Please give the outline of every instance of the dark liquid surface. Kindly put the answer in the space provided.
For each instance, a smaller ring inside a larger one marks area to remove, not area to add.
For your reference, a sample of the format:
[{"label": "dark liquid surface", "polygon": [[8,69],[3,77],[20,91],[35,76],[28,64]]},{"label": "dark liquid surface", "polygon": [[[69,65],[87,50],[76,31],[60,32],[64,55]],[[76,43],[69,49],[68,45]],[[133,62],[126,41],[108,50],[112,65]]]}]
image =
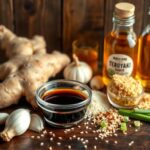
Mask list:
[{"label": "dark liquid surface", "polygon": [[54,104],[58,104],[65,105],[74,104],[84,101],[86,98],[87,97],[80,92],[75,90],[69,89],[55,89],[57,90],[50,91],[44,94],[42,98],[44,100],[47,102]]},{"label": "dark liquid surface", "polygon": [[[71,89],[54,89],[56,90],[46,92],[42,97],[42,99],[49,103],[54,104],[62,105],[62,106],[79,103],[87,99],[87,96],[79,91]],[[67,124],[71,124],[78,121],[82,120],[84,116],[86,111],[86,106],[88,105],[83,105],[81,108],[81,106],[78,108],[65,109],[65,106],[62,111],[61,108],[58,110],[54,108],[51,109],[54,111],[56,112],[47,112],[45,110],[44,114],[48,121],[49,120],[51,122],[57,124],[55,125]],[[67,115],[66,113],[67,111]]]}]

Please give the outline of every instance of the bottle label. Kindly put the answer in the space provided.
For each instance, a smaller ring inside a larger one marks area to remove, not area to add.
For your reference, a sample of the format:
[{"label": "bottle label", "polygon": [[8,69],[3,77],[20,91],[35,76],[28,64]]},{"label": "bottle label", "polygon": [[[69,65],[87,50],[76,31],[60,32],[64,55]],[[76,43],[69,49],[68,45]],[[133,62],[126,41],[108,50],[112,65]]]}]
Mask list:
[{"label": "bottle label", "polygon": [[111,77],[115,74],[126,75],[131,75],[133,70],[133,62],[132,58],[126,55],[120,54],[113,54],[109,56],[107,63],[107,72],[109,77]]}]

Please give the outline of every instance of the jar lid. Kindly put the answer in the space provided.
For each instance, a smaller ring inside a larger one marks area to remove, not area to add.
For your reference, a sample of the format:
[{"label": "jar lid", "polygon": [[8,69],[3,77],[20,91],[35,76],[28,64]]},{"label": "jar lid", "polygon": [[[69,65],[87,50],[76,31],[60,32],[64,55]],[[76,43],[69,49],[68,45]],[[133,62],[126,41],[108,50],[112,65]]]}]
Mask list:
[{"label": "jar lid", "polygon": [[119,2],[121,3],[117,3],[115,6],[115,15],[119,17],[120,18],[126,18],[130,17],[134,15],[135,7],[133,4],[125,2]]}]

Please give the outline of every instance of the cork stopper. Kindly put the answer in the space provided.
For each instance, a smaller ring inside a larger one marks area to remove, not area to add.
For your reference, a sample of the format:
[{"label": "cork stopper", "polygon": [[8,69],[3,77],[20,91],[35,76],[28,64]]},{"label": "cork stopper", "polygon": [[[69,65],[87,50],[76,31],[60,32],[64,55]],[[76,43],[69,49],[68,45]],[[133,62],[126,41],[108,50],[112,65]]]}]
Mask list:
[{"label": "cork stopper", "polygon": [[124,2],[119,2],[121,3],[117,3],[115,6],[115,15],[119,17],[120,18],[126,18],[130,17],[134,15],[135,7],[133,4]]}]

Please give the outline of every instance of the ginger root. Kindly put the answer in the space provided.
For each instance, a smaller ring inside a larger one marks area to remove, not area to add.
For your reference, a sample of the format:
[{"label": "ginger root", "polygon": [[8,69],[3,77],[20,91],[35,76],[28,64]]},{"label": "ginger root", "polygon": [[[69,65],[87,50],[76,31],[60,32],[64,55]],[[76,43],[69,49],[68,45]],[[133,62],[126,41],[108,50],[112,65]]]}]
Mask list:
[{"label": "ginger root", "polygon": [[19,37],[5,27],[1,25],[0,28],[0,44],[1,48],[5,51],[7,58],[8,56],[8,61],[7,61],[0,65],[0,80],[3,80],[0,84],[0,108],[4,108],[10,106],[10,105],[18,103],[18,102],[22,96],[25,96],[27,101],[34,107],[38,106],[37,105],[35,101],[35,90],[41,85],[45,82],[51,77],[54,76],[64,68],[70,61],[69,57],[68,56],[57,51],[55,51],[51,54],[46,53],[46,45],[44,40],[43,37],[39,36],[34,36],[33,39],[29,39],[21,37]]}]

